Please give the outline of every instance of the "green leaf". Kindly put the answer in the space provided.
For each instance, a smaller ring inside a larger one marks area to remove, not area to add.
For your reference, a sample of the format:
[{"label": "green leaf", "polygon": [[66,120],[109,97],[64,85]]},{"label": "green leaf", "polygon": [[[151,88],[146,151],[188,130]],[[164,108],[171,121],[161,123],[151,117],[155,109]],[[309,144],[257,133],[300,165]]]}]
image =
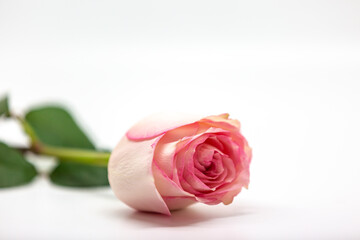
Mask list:
[{"label": "green leaf", "polygon": [[7,117],[11,116],[10,115],[8,103],[8,98],[6,95],[4,98],[0,99],[0,118],[3,115]]},{"label": "green leaf", "polygon": [[84,187],[88,187],[105,186],[109,185],[107,175],[107,167],[101,167],[71,162],[63,162],[51,173],[50,178],[53,182],[63,186]]},{"label": "green leaf", "polygon": [[[68,111],[63,108],[55,106],[48,106],[31,110],[26,114],[25,119],[33,129],[38,140],[43,144],[54,147],[61,147],[79,149],[88,149],[95,150],[95,146],[77,124]],[[59,159],[67,161],[61,161],[51,174],[50,179],[56,184],[65,186],[80,187],[92,187],[108,185],[107,168],[102,166],[95,166],[71,162],[71,159]]]},{"label": "green leaf", "polygon": [[11,187],[25,184],[30,182],[37,174],[36,170],[33,165],[26,161],[24,157],[17,151],[9,147],[5,144],[0,142],[0,188]]},{"label": "green leaf", "polygon": [[96,149],[92,143],[82,130],[81,130],[72,117],[66,110],[60,107],[52,106],[48,106],[50,107],[45,107],[34,109],[30,111],[26,114],[25,119],[31,126],[35,132],[36,135],[42,143],[52,146],[63,147],[79,148],[84,149]]}]

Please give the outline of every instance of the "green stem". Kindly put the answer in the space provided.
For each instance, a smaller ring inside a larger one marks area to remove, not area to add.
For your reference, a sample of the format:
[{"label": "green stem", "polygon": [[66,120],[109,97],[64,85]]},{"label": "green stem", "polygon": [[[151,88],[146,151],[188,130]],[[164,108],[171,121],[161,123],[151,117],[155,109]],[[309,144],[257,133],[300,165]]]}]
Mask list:
[{"label": "green stem", "polygon": [[11,116],[15,118],[19,121],[25,132],[30,138],[32,147],[28,150],[34,153],[44,155],[56,157],[61,161],[75,162],[84,164],[88,164],[102,166],[107,166],[108,161],[110,157],[110,152],[100,152],[95,150],[87,149],[70,148],[50,146],[43,143],[39,140],[34,131],[28,122],[23,118],[17,115],[11,114]]},{"label": "green stem", "polygon": [[58,147],[47,146],[45,145],[41,145],[36,148],[36,152],[40,154],[57,157],[59,160],[64,161],[68,161],[94,165],[107,166],[108,161],[110,157],[110,153],[106,152],[100,152],[93,150],[78,149]]}]

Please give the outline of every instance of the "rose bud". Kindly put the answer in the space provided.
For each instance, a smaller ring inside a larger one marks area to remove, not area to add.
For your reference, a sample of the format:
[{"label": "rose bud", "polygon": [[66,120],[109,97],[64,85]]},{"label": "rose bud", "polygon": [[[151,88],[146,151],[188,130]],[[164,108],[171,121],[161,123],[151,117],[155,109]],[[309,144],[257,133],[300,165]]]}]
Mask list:
[{"label": "rose bud", "polygon": [[129,206],[138,210],[160,213],[170,215],[170,211],[183,208],[191,204],[199,202],[211,205],[222,203],[230,204],[243,187],[247,188],[249,183],[249,167],[251,160],[252,152],[246,140],[240,132],[240,122],[229,118],[229,114],[223,114],[201,118],[157,114],[142,120],[131,128],[112,152],[108,166],[108,174],[111,187],[117,197]]}]

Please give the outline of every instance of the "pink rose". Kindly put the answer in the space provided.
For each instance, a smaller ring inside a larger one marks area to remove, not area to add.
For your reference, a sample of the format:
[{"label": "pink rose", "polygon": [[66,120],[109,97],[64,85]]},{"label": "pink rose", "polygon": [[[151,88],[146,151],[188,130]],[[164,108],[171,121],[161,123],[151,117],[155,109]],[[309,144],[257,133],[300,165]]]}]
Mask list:
[{"label": "pink rose", "polygon": [[129,206],[142,211],[156,212],[170,215],[170,210],[180,209],[197,202],[208,204],[216,204],[221,203],[230,204],[243,187],[247,188],[249,181],[249,168],[252,152],[246,140],[240,132],[240,123],[236,120],[228,119],[229,114],[224,114],[202,118],[171,116],[159,114],[148,117],[131,128],[112,152],[108,166],[109,182],[116,196]]}]

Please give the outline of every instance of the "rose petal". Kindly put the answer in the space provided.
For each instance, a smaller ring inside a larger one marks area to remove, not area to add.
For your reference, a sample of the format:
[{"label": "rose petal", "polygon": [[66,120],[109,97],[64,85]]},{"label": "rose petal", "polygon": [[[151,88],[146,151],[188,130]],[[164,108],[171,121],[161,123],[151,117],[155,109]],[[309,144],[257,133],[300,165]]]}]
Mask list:
[{"label": "rose petal", "polygon": [[226,178],[224,179],[224,183],[227,183],[233,181],[235,177],[236,171],[235,166],[233,160],[226,156],[223,157],[223,162],[224,166],[227,170],[228,172]]},{"label": "rose petal", "polygon": [[154,161],[162,171],[163,171],[171,178],[173,173],[174,165],[174,156],[178,148],[178,145],[181,139],[185,137],[196,135],[199,129],[197,123],[189,124],[175,129],[164,134],[160,139],[156,145],[154,156]]},{"label": "rose petal", "polygon": [[163,198],[172,196],[173,197],[195,197],[191,194],[186,192],[171,179],[155,164],[153,166],[153,173],[155,181],[155,186],[156,184],[157,189]]},{"label": "rose petal", "polygon": [[[191,138],[194,140],[188,142],[180,152],[175,156],[176,160],[176,163],[178,178],[174,178],[175,181],[182,186],[184,190],[196,194],[200,192],[206,192],[215,190],[210,188],[199,179],[196,174],[194,163],[194,157],[195,151],[199,145],[206,141],[206,139],[213,133],[208,132],[199,134],[199,136]],[[217,129],[213,129],[209,131],[218,131]]]},{"label": "rose petal", "polygon": [[136,124],[127,132],[126,136],[131,140],[139,141],[156,137],[172,129],[188,124],[198,121],[201,117],[193,115],[185,115],[177,113],[157,113],[159,114],[154,114],[147,117],[142,120]]},{"label": "rose petal", "polygon": [[209,192],[214,190],[215,189],[211,188],[205,184],[193,173],[187,170],[185,170],[183,175],[184,179],[191,187],[192,188],[188,188],[188,185],[183,186],[185,190],[191,192],[195,189],[197,193],[198,192]]},{"label": "rose petal", "polygon": [[215,147],[219,152],[223,152],[224,148],[223,144],[216,138],[216,135],[212,136],[211,136],[204,142],[210,145]]},{"label": "rose petal", "polygon": [[213,127],[221,128],[225,130],[234,131],[239,130],[240,128],[240,123],[238,120],[232,119],[228,119],[229,114],[223,114],[219,115],[216,115],[207,117],[200,120],[200,122],[206,123],[211,125]]},{"label": "rose petal", "polygon": [[226,205],[231,203],[232,202],[234,197],[241,191],[242,187],[246,187],[249,183],[249,168],[242,170],[235,180],[233,182],[226,184],[219,188],[215,191],[207,194],[198,194],[196,197],[198,201],[204,203],[212,205],[215,204],[222,202]]},{"label": "rose petal", "polygon": [[125,136],[123,138],[113,151],[110,157],[108,168],[108,176],[111,187],[118,198],[129,206],[139,210],[155,212],[171,215],[167,206],[157,190],[154,182],[154,178],[152,172],[153,148],[150,146],[157,140],[155,139],[139,142],[135,142],[128,140]]}]

